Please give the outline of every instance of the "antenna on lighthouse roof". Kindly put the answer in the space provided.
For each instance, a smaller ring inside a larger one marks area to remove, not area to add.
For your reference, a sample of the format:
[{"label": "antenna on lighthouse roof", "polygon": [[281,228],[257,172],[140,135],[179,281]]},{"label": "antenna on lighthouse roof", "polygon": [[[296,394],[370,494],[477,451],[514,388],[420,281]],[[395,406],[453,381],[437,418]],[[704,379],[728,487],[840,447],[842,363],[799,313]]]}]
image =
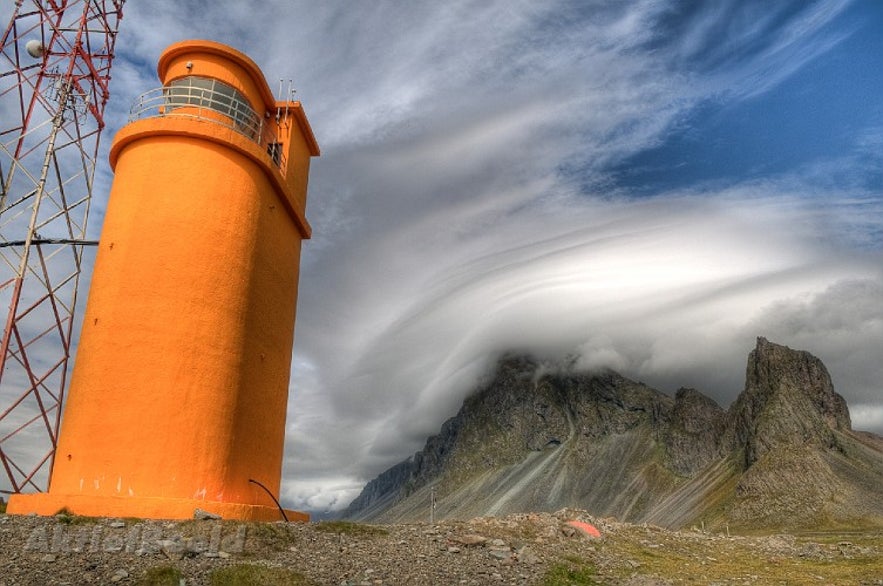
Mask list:
[{"label": "antenna on lighthouse roof", "polygon": [[[279,80],[279,90],[276,99],[277,103],[282,100],[283,92],[283,80],[281,77]],[[275,119],[277,124],[281,121],[281,107],[277,106],[277,110]]]},{"label": "antenna on lighthouse roof", "polygon": [[289,109],[289,105],[291,100],[292,90],[292,84],[293,80],[289,78],[288,93],[286,99],[286,107],[285,116],[287,120]]}]

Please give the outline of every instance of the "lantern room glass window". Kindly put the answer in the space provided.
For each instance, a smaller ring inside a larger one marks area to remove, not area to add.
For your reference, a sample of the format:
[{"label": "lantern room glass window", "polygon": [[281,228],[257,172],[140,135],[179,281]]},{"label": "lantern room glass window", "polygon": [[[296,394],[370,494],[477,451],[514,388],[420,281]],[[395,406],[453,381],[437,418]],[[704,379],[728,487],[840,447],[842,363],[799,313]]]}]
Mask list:
[{"label": "lantern room glass window", "polygon": [[209,109],[230,117],[241,131],[247,134],[254,134],[260,131],[260,119],[243,94],[228,84],[214,79],[195,76],[189,76],[171,81],[163,90],[167,112],[179,107],[192,106]]}]

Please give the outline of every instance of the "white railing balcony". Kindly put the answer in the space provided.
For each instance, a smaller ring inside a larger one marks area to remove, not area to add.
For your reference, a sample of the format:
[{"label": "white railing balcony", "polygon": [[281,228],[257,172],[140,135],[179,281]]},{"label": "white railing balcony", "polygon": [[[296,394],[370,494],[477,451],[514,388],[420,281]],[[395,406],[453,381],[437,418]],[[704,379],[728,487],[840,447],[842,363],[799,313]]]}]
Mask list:
[{"label": "white railing balcony", "polygon": [[253,110],[247,101],[233,88],[219,81],[203,78],[184,78],[164,87],[152,89],[138,96],[130,109],[129,122],[150,118],[169,117],[196,119],[229,128],[246,137],[263,148],[275,166],[284,172],[285,166],[282,150],[273,119],[266,121]]}]

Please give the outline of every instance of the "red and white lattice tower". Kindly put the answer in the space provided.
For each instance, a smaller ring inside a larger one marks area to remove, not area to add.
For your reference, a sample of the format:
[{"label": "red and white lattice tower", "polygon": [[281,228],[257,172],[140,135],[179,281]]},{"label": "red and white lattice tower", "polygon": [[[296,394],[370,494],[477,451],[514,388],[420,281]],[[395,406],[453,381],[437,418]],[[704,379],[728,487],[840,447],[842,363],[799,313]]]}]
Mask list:
[{"label": "red and white lattice tower", "polygon": [[0,61],[0,289],[0,312],[7,308],[0,348],[0,461],[6,476],[0,475],[0,493],[45,491],[52,464],[67,378],[79,277],[82,266],[88,217],[94,177],[116,35],[125,0],[16,0],[2,38]]}]

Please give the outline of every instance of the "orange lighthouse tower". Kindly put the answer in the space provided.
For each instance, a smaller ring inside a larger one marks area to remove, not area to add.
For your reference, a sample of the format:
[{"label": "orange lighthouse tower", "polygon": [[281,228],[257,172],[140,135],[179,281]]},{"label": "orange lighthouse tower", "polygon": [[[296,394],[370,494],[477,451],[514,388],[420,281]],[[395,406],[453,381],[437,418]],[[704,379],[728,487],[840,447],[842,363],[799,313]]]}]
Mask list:
[{"label": "orange lighthouse tower", "polygon": [[48,492],[10,497],[9,513],[51,515],[64,508],[77,515],[189,519],[197,508],[232,519],[279,520],[279,496],[301,243],[311,232],[304,215],[310,159],[320,152],[300,102],[275,100],[259,68],[249,57],[227,46],[209,41],[184,41],[165,49],[157,64],[162,87],[143,95],[133,107],[130,123],[117,133],[109,157],[115,173]]}]

